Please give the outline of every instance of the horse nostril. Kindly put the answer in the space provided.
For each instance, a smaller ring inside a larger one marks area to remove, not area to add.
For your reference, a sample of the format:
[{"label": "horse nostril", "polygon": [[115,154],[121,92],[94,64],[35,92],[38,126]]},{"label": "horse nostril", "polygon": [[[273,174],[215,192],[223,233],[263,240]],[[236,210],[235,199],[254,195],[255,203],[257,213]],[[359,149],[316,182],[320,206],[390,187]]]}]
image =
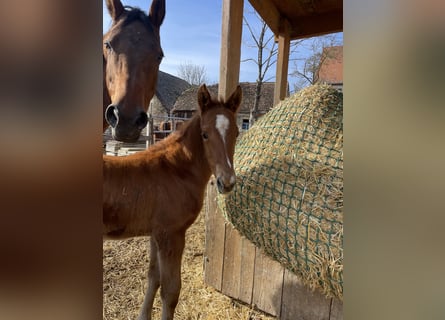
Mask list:
[{"label": "horse nostril", "polygon": [[105,113],[105,118],[106,120],[112,128],[115,128],[117,124],[119,118],[118,117],[118,109],[113,105],[109,105],[106,110]]},{"label": "horse nostril", "polygon": [[139,116],[136,121],[136,126],[137,124],[138,129],[143,130],[141,129],[145,128],[148,122],[148,117],[146,113],[144,112],[142,112]]},{"label": "horse nostril", "polygon": [[224,185],[221,179],[219,178],[217,178],[217,187],[219,192],[222,193],[224,192]]},{"label": "horse nostril", "polygon": [[234,188],[236,180],[235,176],[232,176],[228,184],[225,184],[221,178],[217,178],[217,185],[218,191],[222,194],[228,193],[229,192]]}]

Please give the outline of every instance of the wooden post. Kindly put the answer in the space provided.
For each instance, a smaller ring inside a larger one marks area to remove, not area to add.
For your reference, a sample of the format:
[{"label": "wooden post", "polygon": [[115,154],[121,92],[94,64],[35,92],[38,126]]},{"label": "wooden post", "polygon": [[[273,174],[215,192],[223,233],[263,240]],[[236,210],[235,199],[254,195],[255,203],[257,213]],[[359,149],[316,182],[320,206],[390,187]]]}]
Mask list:
[{"label": "wooden post", "polygon": [[274,105],[275,105],[286,97],[287,89],[287,84],[288,64],[289,60],[290,40],[290,34],[289,25],[288,21],[283,18],[282,23],[280,27],[280,33],[278,37],[278,55],[277,59],[276,80],[274,92]]},{"label": "wooden post", "polygon": [[243,0],[223,0],[221,51],[219,83],[219,96],[225,100],[227,100],[238,84],[239,78],[241,51],[242,20],[243,14]]},{"label": "wooden post", "polygon": [[[221,52],[220,66],[219,97],[226,101],[234,91],[239,81],[239,76],[241,52],[242,19],[243,15],[243,0],[223,0]],[[216,203],[216,192],[214,182],[212,178],[207,190],[206,204],[207,203],[206,217],[205,282],[218,290],[222,289],[225,240],[225,220],[221,213],[218,209]]]}]

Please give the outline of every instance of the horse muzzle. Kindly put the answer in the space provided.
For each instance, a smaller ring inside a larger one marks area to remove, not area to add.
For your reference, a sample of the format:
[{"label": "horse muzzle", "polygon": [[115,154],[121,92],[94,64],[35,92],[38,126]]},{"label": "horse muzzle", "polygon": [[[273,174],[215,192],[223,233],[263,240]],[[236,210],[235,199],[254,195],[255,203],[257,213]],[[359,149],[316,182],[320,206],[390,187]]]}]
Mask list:
[{"label": "horse muzzle", "polygon": [[222,177],[218,177],[217,180],[217,188],[219,192],[219,193],[224,194],[229,192],[232,191],[233,187],[234,187],[236,182],[236,178],[234,174],[233,177],[232,175],[228,181],[225,181]]},{"label": "horse muzzle", "polygon": [[122,114],[117,106],[112,104],[107,107],[105,114],[105,118],[108,123],[112,128],[112,134],[114,139],[125,142],[133,142],[137,141],[143,128],[145,128],[148,122],[148,118],[146,113],[142,111],[133,117],[127,117]]}]

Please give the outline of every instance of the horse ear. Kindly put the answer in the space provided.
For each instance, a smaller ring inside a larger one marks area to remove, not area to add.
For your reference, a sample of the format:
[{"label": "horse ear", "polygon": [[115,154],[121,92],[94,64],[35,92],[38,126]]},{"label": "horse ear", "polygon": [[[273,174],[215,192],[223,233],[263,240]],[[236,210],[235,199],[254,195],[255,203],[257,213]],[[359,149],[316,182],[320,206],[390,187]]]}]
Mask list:
[{"label": "horse ear", "polygon": [[153,0],[151,6],[149,13],[149,16],[154,26],[159,29],[163,22],[165,15],[165,0]]},{"label": "horse ear", "polygon": [[198,90],[198,103],[200,107],[201,111],[201,113],[209,109],[211,102],[211,97],[209,92],[205,84],[202,84]]},{"label": "horse ear", "polygon": [[116,21],[120,15],[124,12],[124,8],[120,0],[106,0],[106,3],[108,11],[113,21]]},{"label": "horse ear", "polygon": [[236,113],[241,103],[242,97],[242,92],[241,87],[239,84],[236,89],[229,98],[225,104],[225,106],[231,110],[232,112]]}]

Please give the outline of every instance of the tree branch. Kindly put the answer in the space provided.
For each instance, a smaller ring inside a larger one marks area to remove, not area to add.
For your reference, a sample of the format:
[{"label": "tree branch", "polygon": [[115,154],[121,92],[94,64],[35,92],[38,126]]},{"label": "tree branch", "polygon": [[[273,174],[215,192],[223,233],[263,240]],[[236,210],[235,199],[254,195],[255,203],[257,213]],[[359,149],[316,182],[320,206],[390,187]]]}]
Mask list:
[{"label": "tree branch", "polygon": [[258,48],[259,44],[257,38],[256,39],[255,34],[246,18],[243,15],[243,19],[253,39],[257,46]]}]

